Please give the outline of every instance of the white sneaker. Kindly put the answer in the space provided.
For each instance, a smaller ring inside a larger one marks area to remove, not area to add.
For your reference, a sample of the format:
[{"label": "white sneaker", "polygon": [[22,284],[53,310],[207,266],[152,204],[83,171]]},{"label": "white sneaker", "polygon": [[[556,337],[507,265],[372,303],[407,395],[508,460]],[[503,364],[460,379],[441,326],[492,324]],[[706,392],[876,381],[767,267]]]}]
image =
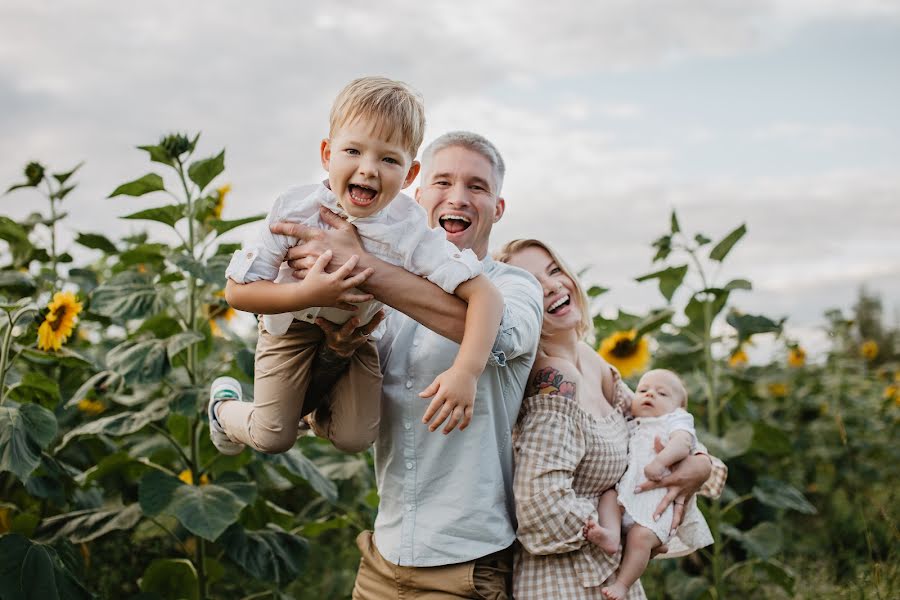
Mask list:
[{"label": "white sneaker", "polygon": [[219,377],[212,382],[210,390],[210,399],[208,405],[209,429],[211,441],[220,453],[231,456],[239,454],[244,449],[244,444],[232,441],[221,426],[216,415],[216,408],[222,401],[242,401],[241,387],[238,381],[231,377]]}]

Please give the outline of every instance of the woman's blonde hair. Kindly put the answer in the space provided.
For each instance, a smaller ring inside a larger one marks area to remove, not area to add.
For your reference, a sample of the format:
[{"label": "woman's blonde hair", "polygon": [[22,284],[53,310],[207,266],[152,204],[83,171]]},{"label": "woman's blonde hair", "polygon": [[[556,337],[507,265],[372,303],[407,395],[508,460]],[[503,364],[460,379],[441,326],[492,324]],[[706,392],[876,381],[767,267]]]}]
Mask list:
[{"label": "woman's blonde hair", "polygon": [[543,249],[551,258],[566,276],[572,280],[575,290],[574,298],[572,299],[581,312],[581,319],[575,329],[580,339],[592,342],[594,337],[593,322],[590,314],[588,298],[578,278],[563,259],[549,246],[543,242],[535,239],[517,239],[507,243],[494,254],[494,259],[508,264],[513,255],[529,247],[537,247]]},{"label": "woman's blonde hair", "polygon": [[382,77],[369,76],[357,79],[349,83],[339,94],[333,104],[330,115],[330,124],[329,137],[334,136],[338,129],[359,119],[369,120],[378,135],[385,135],[385,139],[397,141],[405,147],[414,160],[423,140],[425,125],[424,103],[421,95],[405,83]]}]

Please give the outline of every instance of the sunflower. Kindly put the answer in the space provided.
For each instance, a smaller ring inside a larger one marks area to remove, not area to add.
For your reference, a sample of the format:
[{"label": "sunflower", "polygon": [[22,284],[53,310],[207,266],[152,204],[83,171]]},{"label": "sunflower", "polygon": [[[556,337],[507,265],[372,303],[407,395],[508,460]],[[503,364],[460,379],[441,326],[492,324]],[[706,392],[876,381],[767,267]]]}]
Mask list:
[{"label": "sunflower", "polygon": [[769,393],[772,397],[778,398],[782,398],[787,396],[789,389],[786,383],[780,382],[773,382],[768,384],[767,389]]},{"label": "sunflower", "polygon": [[71,292],[56,292],[47,307],[47,313],[38,330],[38,349],[43,350],[60,350],[63,344],[73,332],[77,315],[82,311],[82,304],[78,302],[75,295]]},{"label": "sunflower", "polygon": [[217,188],[217,196],[212,208],[212,216],[216,219],[220,219],[224,206],[224,202],[226,197],[233,187],[229,183]]},{"label": "sunflower", "polygon": [[106,407],[101,401],[85,398],[78,402],[77,407],[79,411],[89,415],[98,415],[105,411]]},{"label": "sunflower", "polygon": [[794,346],[789,349],[787,359],[788,364],[790,367],[797,368],[802,367],[806,362],[806,352],[801,346]]},{"label": "sunflower", "polygon": [[886,400],[894,400],[895,404],[896,405],[900,406],[900,385],[895,384],[891,384],[886,387],[883,393],[883,398]]},{"label": "sunflower", "polygon": [[861,345],[859,351],[861,356],[865,359],[871,361],[878,357],[879,351],[879,347],[877,343],[873,340],[865,340]]},{"label": "sunflower", "polygon": [[731,354],[728,360],[729,367],[736,368],[746,365],[748,361],[748,357],[746,353],[742,347],[739,347],[736,351]]},{"label": "sunflower", "polygon": [[649,345],[646,337],[637,337],[636,329],[625,331],[618,331],[603,339],[597,353],[613,366],[617,368],[623,377],[628,377],[645,369],[650,360]]},{"label": "sunflower", "polygon": [[223,336],[222,332],[217,322],[219,319],[229,323],[236,315],[236,311],[225,302],[224,299],[224,292],[213,294],[222,299],[206,305],[206,313],[209,320],[211,333],[215,336]]},{"label": "sunflower", "polygon": [[[188,469],[184,469],[178,476],[179,479],[188,485],[193,485],[193,479],[192,472]],[[205,474],[201,474],[200,479],[200,486],[207,485],[209,482],[209,477]]]}]

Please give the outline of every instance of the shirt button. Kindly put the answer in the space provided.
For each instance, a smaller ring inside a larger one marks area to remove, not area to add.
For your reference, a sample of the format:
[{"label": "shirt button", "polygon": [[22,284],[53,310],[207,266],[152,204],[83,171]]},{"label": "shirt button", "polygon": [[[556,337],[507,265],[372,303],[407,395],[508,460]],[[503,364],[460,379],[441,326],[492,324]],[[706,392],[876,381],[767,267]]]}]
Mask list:
[{"label": "shirt button", "polygon": [[253,253],[252,251],[248,251],[246,254],[246,257],[249,258],[253,258]]},{"label": "shirt button", "polygon": [[411,462],[406,462],[406,468],[408,469],[412,469],[413,467],[413,463]]},{"label": "shirt button", "polygon": [[412,511],[413,509],[413,505],[409,504],[406,505],[406,510],[408,511]]},{"label": "shirt button", "polygon": [[406,385],[406,388],[409,389],[411,388],[413,384],[412,380],[408,380],[405,385]]},{"label": "shirt button", "polygon": [[419,345],[419,341],[418,340],[414,340],[413,342],[413,346],[417,346]]},{"label": "shirt button", "polygon": [[411,429],[411,423],[407,421],[405,422],[404,423],[404,428],[407,430]]}]

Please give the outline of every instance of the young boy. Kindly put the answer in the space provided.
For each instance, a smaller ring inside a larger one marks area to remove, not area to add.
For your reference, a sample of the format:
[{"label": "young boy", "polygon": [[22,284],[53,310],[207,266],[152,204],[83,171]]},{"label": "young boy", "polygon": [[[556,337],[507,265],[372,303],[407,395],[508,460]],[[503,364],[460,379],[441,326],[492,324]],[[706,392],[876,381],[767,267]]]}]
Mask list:
[{"label": "young boy", "polygon": [[[429,409],[442,409],[431,431],[449,417],[446,434],[458,423],[461,431],[469,424],[477,380],[485,365],[504,309],[501,296],[483,274],[481,264],[471,250],[461,251],[447,241],[443,229],[429,230],[424,210],[399,190],[410,185],[420,170],[415,157],[424,134],[424,109],[421,97],[403,83],[379,77],[366,77],[352,81],[337,97],[331,110],[329,137],[320,143],[321,162],[329,177],[324,183],[290,189],[279,197],[256,236],[235,253],[227,270],[226,301],[236,309],[262,314],[255,360],[254,403],[240,402],[241,386],[232,378],[220,378],[212,383],[209,411],[211,440],[221,453],[238,454],[246,444],[265,453],[285,452],[294,444],[305,397],[311,381],[313,359],[324,334],[314,323],[318,317],[340,324],[355,316],[362,327],[382,308],[371,296],[355,289],[371,275],[371,269],[351,276],[358,258],[354,256],[332,273],[325,272],[332,254],[325,252],[301,282],[293,279],[290,268],[281,266],[287,251],[298,239],[271,233],[268,226],[278,221],[292,221],[327,229],[318,212],[321,205],[354,223],[366,250],[384,260],[422,276],[469,303],[463,340],[453,367],[437,376],[428,389],[435,392]],[[330,405],[312,414],[313,431],[328,438],[343,451],[359,451],[371,445],[377,433],[380,412],[381,376],[375,344],[370,340],[356,351],[347,371],[332,389]]]}]

